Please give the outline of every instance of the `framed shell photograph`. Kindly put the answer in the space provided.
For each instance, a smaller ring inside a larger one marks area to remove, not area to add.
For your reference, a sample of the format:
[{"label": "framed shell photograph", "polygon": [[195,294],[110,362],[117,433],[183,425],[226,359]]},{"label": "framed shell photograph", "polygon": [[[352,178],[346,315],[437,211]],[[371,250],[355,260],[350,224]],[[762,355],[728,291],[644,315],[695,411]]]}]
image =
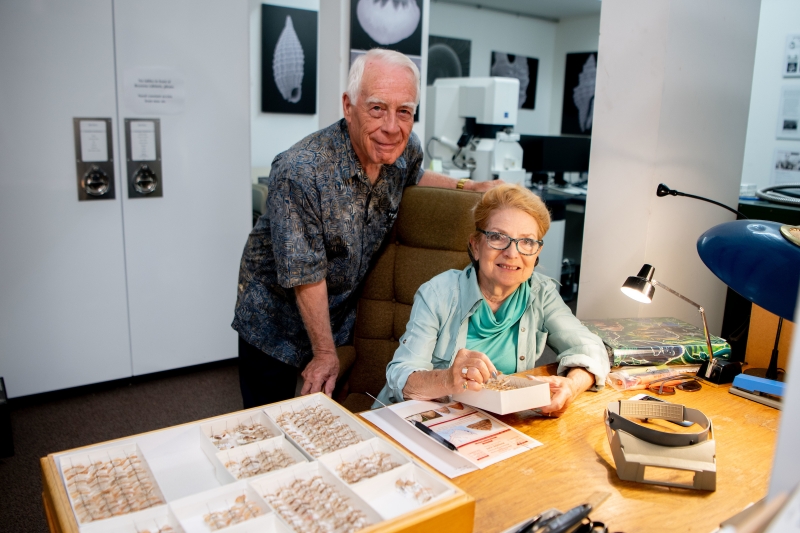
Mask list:
[{"label": "framed shell photograph", "polygon": [[262,4],[261,65],[261,111],[267,113],[315,114],[317,95],[317,37],[318,13],[314,11]]},{"label": "framed shell photograph", "polygon": [[566,57],[561,132],[562,134],[581,135],[590,136],[592,131],[592,123],[597,65],[597,52],[585,52],[583,53],[568,53]]},{"label": "framed shell photograph", "polygon": [[493,51],[492,55],[490,71],[491,76],[515,78],[520,81],[519,92],[518,108],[531,110],[535,109],[536,92],[538,73],[538,58],[533,58],[501,52]]},{"label": "framed shell photograph", "polygon": [[471,44],[470,40],[430,35],[429,37],[428,54],[427,85],[431,86],[437,78],[470,77]]},{"label": "framed shell photograph", "polygon": [[421,58],[422,52],[422,0],[351,0],[351,15],[350,46],[351,50],[364,52],[377,47],[395,50],[411,57]]}]

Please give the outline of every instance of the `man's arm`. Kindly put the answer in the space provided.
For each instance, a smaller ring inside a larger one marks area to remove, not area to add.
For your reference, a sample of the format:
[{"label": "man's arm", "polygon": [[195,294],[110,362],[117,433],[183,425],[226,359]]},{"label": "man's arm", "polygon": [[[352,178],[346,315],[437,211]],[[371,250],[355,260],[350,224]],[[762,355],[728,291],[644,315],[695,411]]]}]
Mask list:
[{"label": "man's arm", "polygon": [[[443,174],[434,172],[426,169],[418,182],[418,186],[427,187],[447,188],[456,189],[459,179],[450,177]],[[504,183],[502,180],[497,180],[482,182],[475,182],[471,180],[467,180],[464,184],[463,189],[472,191],[483,192]]]},{"label": "man's arm", "polygon": [[321,391],[331,397],[339,370],[339,362],[330,324],[330,317],[326,279],[306,285],[299,285],[294,287],[298,307],[306,330],[311,341],[313,357],[301,374],[304,380],[304,384],[300,394],[304,395]]}]

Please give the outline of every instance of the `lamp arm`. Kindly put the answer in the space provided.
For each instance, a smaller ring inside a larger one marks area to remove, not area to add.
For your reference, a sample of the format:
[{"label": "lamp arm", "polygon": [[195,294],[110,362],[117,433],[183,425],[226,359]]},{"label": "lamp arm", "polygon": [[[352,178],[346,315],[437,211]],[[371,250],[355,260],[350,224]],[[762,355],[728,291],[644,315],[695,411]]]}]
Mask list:
[{"label": "lamp arm", "polygon": [[692,305],[702,312],[703,312],[703,307],[693,301],[689,299],[660,282],[654,279],[651,280],[653,284],[662,288],[666,290],[681,299]]},{"label": "lamp arm", "polygon": [[660,282],[654,279],[651,280],[653,284],[666,290],[679,298],[696,307],[700,312],[703,324],[703,329],[706,342],[709,353],[709,363],[707,366],[706,377],[710,377],[713,360],[713,350],[708,329],[704,308],[695,302],[689,299],[677,292]]},{"label": "lamp arm", "polygon": [[749,219],[744,214],[722,203],[706,198],[694,195],[687,193],[678,192],[678,195],[701,200],[708,202],[721,207],[735,214],[739,217],[743,219]]},{"label": "lamp arm", "polygon": [[703,197],[671,189],[662,183],[657,186],[657,196],[661,197],[669,195],[676,196],[682,196],[697,199],[708,202],[723,208],[737,215],[737,217],[744,219],[749,219],[744,214],[720,202]]}]

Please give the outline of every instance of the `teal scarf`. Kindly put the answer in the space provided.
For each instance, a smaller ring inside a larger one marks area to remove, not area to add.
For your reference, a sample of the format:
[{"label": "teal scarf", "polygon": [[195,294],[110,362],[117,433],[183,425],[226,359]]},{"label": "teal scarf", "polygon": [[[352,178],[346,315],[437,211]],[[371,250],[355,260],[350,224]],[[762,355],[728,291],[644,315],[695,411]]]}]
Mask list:
[{"label": "teal scarf", "polygon": [[522,283],[514,293],[503,302],[497,312],[493,313],[486,301],[482,299],[473,315],[469,319],[466,348],[486,354],[498,370],[506,374],[516,373],[516,355],[519,330],[518,324],[528,304],[530,289],[528,281]]}]

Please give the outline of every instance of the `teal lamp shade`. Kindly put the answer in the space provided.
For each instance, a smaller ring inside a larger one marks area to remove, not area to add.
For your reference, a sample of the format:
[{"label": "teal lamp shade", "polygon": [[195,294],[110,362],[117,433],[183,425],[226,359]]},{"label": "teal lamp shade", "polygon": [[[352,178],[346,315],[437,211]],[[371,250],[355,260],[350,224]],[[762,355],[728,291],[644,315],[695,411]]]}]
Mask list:
[{"label": "teal lamp shade", "polygon": [[700,236],[697,243],[698,254],[707,267],[729,287],[753,303],[787,320],[794,320],[800,277],[800,245],[791,240],[797,237],[797,227],[785,226],[779,223],[759,220],[739,220],[721,224],[713,227]]}]

